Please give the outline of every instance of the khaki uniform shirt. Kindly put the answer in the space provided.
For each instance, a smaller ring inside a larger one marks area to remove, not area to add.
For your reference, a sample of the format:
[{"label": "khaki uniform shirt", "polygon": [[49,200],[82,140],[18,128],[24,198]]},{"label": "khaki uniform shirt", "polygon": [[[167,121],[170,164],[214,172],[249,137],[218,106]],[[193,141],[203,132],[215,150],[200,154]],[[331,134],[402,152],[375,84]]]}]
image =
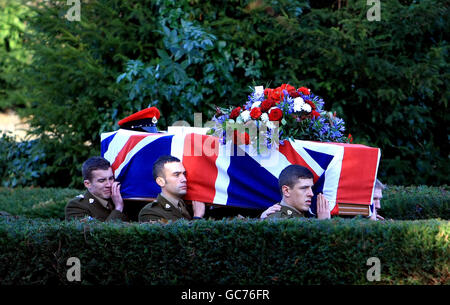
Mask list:
[{"label": "khaki uniform shirt", "polygon": [[162,219],[175,221],[183,218],[188,220],[192,220],[192,214],[191,209],[187,207],[183,200],[180,200],[177,207],[167,199],[161,194],[159,194],[155,201],[148,203],[140,212],[138,218],[140,222],[144,222],[162,220]]},{"label": "khaki uniform shirt", "polygon": [[292,207],[288,205],[282,201],[281,203],[277,203],[281,205],[281,210],[267,216],[267,218],[288,218],[305,217],[304,214],[299,211],[293,207]]},{"label": "khaki uniform shirt", "polygon": [[69,201],[65,208],[65,216],[66,220],[83,218],[85,217],[89,217],[97,219],[101,221],[117,220],[127,221],[129,220],[127,216],[123,213],[119,211],[114,209],[114,205],[112,200],[105,200],[97,197],[93,195],[88,191],[83,195],[79,195]]}]

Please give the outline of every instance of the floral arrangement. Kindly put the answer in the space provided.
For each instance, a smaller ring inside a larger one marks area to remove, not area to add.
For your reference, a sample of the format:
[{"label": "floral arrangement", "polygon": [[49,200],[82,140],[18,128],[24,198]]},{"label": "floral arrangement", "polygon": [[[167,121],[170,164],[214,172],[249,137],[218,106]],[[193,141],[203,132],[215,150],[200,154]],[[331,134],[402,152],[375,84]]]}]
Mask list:
[{"label": "floral arrangement", "polygon": [[[324,142],[352,142],[351,135],[344,137],[345,125],[343,120],[337,117],[335,113],[328,112],[323,109],[324,105],[323,99],[313,94],[309,88],[303,87],[297,88],[288,84],[284,84],[274,89],[259,87],[255,88],[244,105],[227,109],[216,107],[217,111],[213,119],[215,126],[208,132],[219,137],[225,142],[227,132],[233,131],[232,139],[236,144],[265,143],[269,149],[278,142],[282,145],[285,140],[292,139],[310,140]],[[235,129],[237,125],[249,126],[253,124],[257,127],[258,133],[253,135]],[[260,134],[259,130],[265,130]]]}]

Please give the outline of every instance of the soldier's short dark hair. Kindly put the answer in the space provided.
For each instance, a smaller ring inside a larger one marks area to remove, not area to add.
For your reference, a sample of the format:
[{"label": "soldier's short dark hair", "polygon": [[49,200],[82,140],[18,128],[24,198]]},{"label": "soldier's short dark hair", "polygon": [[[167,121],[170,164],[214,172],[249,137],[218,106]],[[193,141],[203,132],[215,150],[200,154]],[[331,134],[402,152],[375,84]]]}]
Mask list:
[{"label": "soldier's short dark hair", "polygon": [[378,189],[384,190],[386,187],[380,180],[376,179],[375,188],[375,189],[380,188]]},{"label": "soldier's short dark hair", "polygon": [[279,189],[281,194],[282,192],[282,185],[286,185],[291,188],[297,183],[299,178],[309,179],[313,179],[314,177],[311,171],[305,167],[298,165],[293,164],[288,166],[281,171],[279,178]]},{"label": "soldier's short dark hair", "polygon": [[173,156],[169,155],[162,155],[154,162],[152,170],[153,178],[156,180],[157,177],[163,177],[164,179],[164,166],[166,163],[177,162],[181,162],[179,159]]},{"label": "soldier's short dark hair", "polygon": [[111,166],[110,162],[104,158],[102,157],[96,156],[90,158],[83,163],[82,167],[82,171],[83,179],[91,181],[92,177],[92,171],[101,169],[102,170],[108,170]]}]

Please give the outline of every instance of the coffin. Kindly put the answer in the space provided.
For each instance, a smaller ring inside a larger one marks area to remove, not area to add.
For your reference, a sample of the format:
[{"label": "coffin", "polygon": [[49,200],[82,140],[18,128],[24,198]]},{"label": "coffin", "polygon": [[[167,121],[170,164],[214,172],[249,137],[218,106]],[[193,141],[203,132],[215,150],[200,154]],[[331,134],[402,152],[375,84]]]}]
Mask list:
[{"label": "coffin", "polygon": [[196,200],[216,205],[258,209],[264,209],[280,201],[281,197],[278,187],[278,177],[282,169],[291,164],[298,164],[309,168],[314,174],[314,196],[311,207],[311,213],[315,213],[316,206],[315,201],[317,193],[323,193],[329,201],[332,215],[370,215],[372,199],[381,153],[379,148],[356,144],[328,143],[298,140],[285,141],[278,149],[257,153],[251,145],[222,144],[218,138],[195,132],[167,132],[151,133],[120,129],[116,131],[101,134],[101,153],[112,165],[116,179],[121,182],[121,190],[123,198],[131,200],[152,200],[160,193],[160,189],[152,177],[152,165],[160,155],[173,155],[181,160],[187,172],[188,188],[185,200]]}]

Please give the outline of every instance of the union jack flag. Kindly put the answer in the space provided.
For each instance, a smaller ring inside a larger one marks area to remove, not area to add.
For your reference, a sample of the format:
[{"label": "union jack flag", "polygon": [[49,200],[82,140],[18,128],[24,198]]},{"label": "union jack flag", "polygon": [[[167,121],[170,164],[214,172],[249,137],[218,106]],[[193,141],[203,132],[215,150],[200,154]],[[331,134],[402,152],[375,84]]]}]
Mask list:
[{"label": "union jack flag", "polygon": [[[371,204],[381,154],[379,149],[357,144],[327,143],[297,140],[284,142],[278,149],[266,154],[255,154],[251,145],[222,144],[218,138],[194,133],[183,134],[149,133],[120,129],[114,132],[102,133],[101,138],[101,155],[111,163],[116,179],[121,182],[121,190],[123,198],[145,199],[156,198],[161,190],[153,179],[152,172],[153,163],[160,155],[173,155],[181,160],[187,172],[188,189],[185,199],[230,206],[246,208],[264,209],[281,200],[278,184],[278,178],[281,171],[290,164],[299,164],[311,170],[314,176],[314,194],[323,193],[329,201],[333,216],[338,213],[338,203],[348,203],[366,205]],[[315,195],[311,207],[311,213],[315,214]]]}]

